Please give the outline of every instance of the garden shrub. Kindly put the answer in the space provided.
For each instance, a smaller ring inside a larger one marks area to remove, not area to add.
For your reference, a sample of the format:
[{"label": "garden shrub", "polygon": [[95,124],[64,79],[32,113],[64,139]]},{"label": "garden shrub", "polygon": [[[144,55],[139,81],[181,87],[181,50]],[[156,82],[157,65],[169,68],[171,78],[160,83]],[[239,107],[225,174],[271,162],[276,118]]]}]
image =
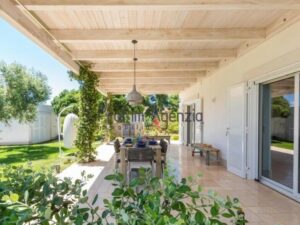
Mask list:
[{"label": "garden shrub", "polygon": [[125,184],[123,175],[117,174],[107,176],[106,179],[113,181],[116,187],[112,193],[112,200],[104,200],[106,210],[102,213],[103,218],[114,218],[115,224],[130,225],[182,225],[186,224],[193,225],[222,225],[231,224],[242,225],[247,223],[237,198],[231,199],[230,197],[222,198],[212,191],[204,193],[201,187],[190,177],[186,179],[185,178],[178,182],[174,176],[170,175],[166,169],[163,179],[151,176],[150,172],[144,169],[140,169],[138,178],[132,179],[128,185]]},{"label": "garden shrub", "polygon": [[5,166],[0,174],[0,225],[21,225],[25,224],[36,225],[61,224],[59,225],[73,224],[80,225],[89,220],[90,224],[101,224],[101,219],[95,216],[99,210],[91,205],[86,206],[88,203],[87,191],[82,189],[88,176],[82,173],[82,179],[73,181],[68,178],[60,179],[51,171],[36,172],[30,166],[26,167],[21,166],[17,167],[13,166]]},{"label": "garden shrub", "polygon": [[123,175],[117,173],[107,176],[106,179],[112,182],[115,187],[113,191],[111,200],[104,199],[104,210],[100,211],[96,203],[98,198],[97,194],[92,201],[87,198],[87,191],[82,189],[88,177],[84,174],[82,180],[73,181],[67,178],[61,179],[56,177],[51,171],[35,172],[29,167],[12,167],[8,166],[2,170],[0,184],[0,224],[7,225],[36,224],[47,225],[52,224],[67,225],[80,225],[84,224],[91,225],[99,224],[108,225],[180,225],[186,224],[193,225],[224,225],[228,224],[243,225],[247,223],[237,198],[222,198],[212,191],[205,193],[195,180],[189,178],[178,181],[166,171],[162,179],[152,176],[148,170],[140,168],[138,177],[131,180],[129,184],[125,183]]}]

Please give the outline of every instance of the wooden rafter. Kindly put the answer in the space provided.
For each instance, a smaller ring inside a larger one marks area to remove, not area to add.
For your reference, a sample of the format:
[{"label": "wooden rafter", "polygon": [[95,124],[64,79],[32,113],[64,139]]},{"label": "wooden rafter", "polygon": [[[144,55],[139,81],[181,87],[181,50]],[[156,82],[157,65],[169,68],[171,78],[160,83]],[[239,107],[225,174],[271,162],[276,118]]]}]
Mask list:
[{"label": "wooden rafter", "polygon": [[[177,78],[173,79],[167,78],[161,78],[157,79],[149,78],[137,78],[136,83],[139,84],[186,84],[193,83],[197,81],[197,78]],[[124,85],[127,84],[131,84],[133,83],[133,79],[131,76],[131,79],[123,78],[122,80],[121,78],[117,80],[104,80],[100,78],[100,80],[103,85],[116,84],[120,84]]]},{"label": "wooden rafter", "polygon": [[[139,83],[137,84],[137,88],[149,88],[160,89],[164,88],[169,89],[181,89],[189,86],[191,84],[185,83],[178,84],[174,83],[170,83],[170,84],[166,86],[165,84],[156,82],[158,83],[143,84]],[[109,84],[102,83],[98,86],[107,89],[132,89],[133,81],[130,83],[125,84],[121,85],[119,84],[115,84],[107,83]]]},{"label": "wooden rafter", "polygon": [[109,9],[108,10],[124,8],[127,9],[153,9],[176,10],[249,10],[249,9],[256,10],[287,10],[300,9],[300,2],[296,0],[277,0],[273,1],[267,0],[253,0],[249,1],[241,0],[175,0],[125,0],[121,1],[117,0],[46,0],[21,0],[22,3],[31,10],[101,10]]},{"label": "wooden rafter", "polygon": [[[216,62],[198,62],[196,63],[138,63],[137,67],[137,71],[145,72],[146,71],[204,71],[214,69],[218,67],[218,63]],[[104,63],[102,64],[96,64],[91,67],[92,71],[105,72],[128,72],[133,71],[133,64],[131,63]]]},{"label": "wooden rafter", "polygon": [[[137,56],[142,59],[187,59],[185,60],[192,59],[216,59],[236,57],[236,51],[233,49],[210,49],[188,50],[175,50],[169,49],[171,50],[140,50],[137,52]],[[115,50],[111,51],[99,50],[94,51],[88,50],[90,51],[73,51],[72,54],[74,60],[105,60],[109,59],[113,60],[132,59],[133,55],[133,52],[129,50]]]},{"label": "wooden rafter", "polygon": [[218,28],[210,29],[161,29],[157,30],[149,29],[114,29],[92,30],[63,30],[50,30],[51,33],[59,40],[64,43],[81,42],[115,41],[129,40],[128,41],[135,39],[140,40],[150,40],[154,41],[163,40],[176,41],[180,40],[199,41],[209,41],[232,40],[250,40],[248,39],[257,40],[264,39],[266,35],[265,29],[257,28]]},{"label": "wooden rafter", "polygon": [[[136,76],[138,79],[143,78],[150,78],[154,79],[165,78],[170,78],[168,79],[175,78],[199,78],[205,76],[206,72],[191,72],[187,71],[181,72],[183,71],[171,72],[165,72],[162,71],[158,72],[137,72]],[[102,80],[127,79],[132,79],[132,72],[107,72],[105,73],[100,73],[100,79]]]}]

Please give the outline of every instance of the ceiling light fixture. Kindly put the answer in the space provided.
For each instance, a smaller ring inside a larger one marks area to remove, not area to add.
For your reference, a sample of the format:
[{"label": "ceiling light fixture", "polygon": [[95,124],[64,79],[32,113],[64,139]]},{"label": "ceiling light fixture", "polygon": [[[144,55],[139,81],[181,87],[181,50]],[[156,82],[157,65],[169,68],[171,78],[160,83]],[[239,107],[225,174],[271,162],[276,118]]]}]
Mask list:
[{"label": "ceiling light fixture", "polygon": [[136,57],[136,44],[138,43],[137,40],[132,40],[132,42],[134,46],[134,56],[133,60],[134,66],[134,83],[132,91],[127,94],[126,98],[129,104],[133,106],[141,104],[143,102],[143,98],[141,94],[136,90],[136,63],[138,59]]}]

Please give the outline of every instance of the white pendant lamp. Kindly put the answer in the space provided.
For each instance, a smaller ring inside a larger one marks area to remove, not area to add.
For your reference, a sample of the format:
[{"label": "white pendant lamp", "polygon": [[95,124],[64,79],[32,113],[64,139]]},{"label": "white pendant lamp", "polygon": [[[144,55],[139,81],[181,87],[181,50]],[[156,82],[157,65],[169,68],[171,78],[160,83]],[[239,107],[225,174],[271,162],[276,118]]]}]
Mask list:
[{"label": "white pendant lamp", "polygon": [[137,59],[135,55],[137,40],[132,40],[132,42],[134,46],[134,56],[133,60],[134,64],[134,83],[132,91],[127,94],[126,98],[129,104],[133,106],[141,104],[143,102],[143,98],[141,94],[136,90],[136,63],[138,59]]}]

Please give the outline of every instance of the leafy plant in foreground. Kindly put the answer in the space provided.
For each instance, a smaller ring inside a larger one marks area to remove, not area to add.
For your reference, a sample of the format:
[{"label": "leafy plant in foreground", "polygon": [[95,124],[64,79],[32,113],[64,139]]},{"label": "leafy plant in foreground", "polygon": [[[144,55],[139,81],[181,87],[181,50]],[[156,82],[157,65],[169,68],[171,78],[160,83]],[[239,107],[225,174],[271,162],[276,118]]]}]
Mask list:
[{"label": "leafy plant in foreground", "polygon": [[80,225],[88,221],[88,224],[102,224],[99,216],[97,216],[98,208],[94,208],[88,202],[87,191],[83,190],[86,181],[89,177],[82,173],[82,179],[73,181],[69,178],[60,179],[51,171],[36,172],[30,167],[25,167],[5,166],[0,177],[0,224],[4,225],[39,224],[43,225],[54,224],[64,225],[69,224],[73,224]]},{"label": "leafy plant in foreground", "polygon": [[88,198],[87,191],[83,190],[87,176],[83,173],[82,178],[74,181],[68,178],[61,179],[50,171],[35,172],[31,167],[13,167],[9,166],[4,168],[0,178],[0,224],[7,225],[47,225],[51,224],[66,225],[135,225],[181,225],[185,224],[194,225],[224,225],[228,224],[243,225],[247,223],[240,207],[239,200],[228,198],[223,199],[213,192],[204,193],[199,185],[191,178],[183,179],[179,182],[166,171],[162,179],[155,177],[146,169],[139,169],[139,177],[132,179],[127,185],[122,174],[117,173],[107,176],[106,179],[113,182],[114,188],[111,200],[104,200],[104,209],[100,209],[97,205],[98,195],[94,197],[91,202]]},{"label": "leafy plant in foreground", "polygon": [[107,175],[106,179],[112,181],[116,187],[112,193],[112,201],[104,200],[106,209],[101,216],[106,219],[113,218],[117,224],[127,225],[178,225],[185,224],[194,225],[198,224],[209,225],[215,225],[234,224],[241,225],[247,223],[240,207],[239,200],[228,197],[224,199],[220,197],[214,192],[204,193],[199,185],[191,178],[183,179],[179,182],[166,171],[163,179],[152,177],[149,171],[142,169],[139,172],[139,177],[132,179],[128,185],[124,183],[124,178],[122,174]]}]

